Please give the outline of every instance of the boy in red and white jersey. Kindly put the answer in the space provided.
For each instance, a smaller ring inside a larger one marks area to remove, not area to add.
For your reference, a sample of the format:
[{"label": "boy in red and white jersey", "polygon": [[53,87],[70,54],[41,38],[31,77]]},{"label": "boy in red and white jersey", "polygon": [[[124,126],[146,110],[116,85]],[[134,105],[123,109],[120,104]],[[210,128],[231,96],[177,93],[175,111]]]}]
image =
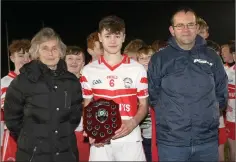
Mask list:
[{"label": "boy in red and white jersey", "polygon": [[[227,141],[227,136],[225,124],[225,117],[222,113],[220,116],[219,122],[218,137],[218,145],[219,157],[219,161],[221,162],[225,161],[225,144]],[[207,42],[207,46],[213,50],[219,55],[221,50],[219,45],[215,42],[208,40]],[[200,17],[200,21],[203,21],[198,25],[202,26],[202,29],[208,29],[208,27],[204,20],[202,20]],[[203,33],[205,33],[204,31]]]},{"label": "boy in red and white jersey", "polygon": [[21,39],[23,40],[14,40],[10,46],[9,45],[10,54],[10,58],[13,63],[15,68],[14,71],[10,71],[6,76],[1,79],[1,142],[1,160],[4,161],[11,160],[15,161],[16,141],[10,136],[10,132],[7,129],[4,123],[4,102],[7,89],[13,79],[19,74],[19,70],[24,64],[29,62],[30,61],[28,51],[30,47],[30,41],[25,39]]},{"label": "boy in red and white jersey", "polygon": [[225,44],[221,46],[221,56],[223,60],[225,68],[226,69],[230,67],[234,66],[235,63],[233,57],[232,53],[230,53],[230,46],[229,44]]},{"label": "boy in red and white jersey", "polygon": [[[97,60],[85,66],[82,72],[81,82],[83,90],[83,95],[85,100],[85,107],[90,101],[102,98],[112,100],[119,104],[119,108],[122,120],[122,125],[120,129],[115,132],[115,135],[109,143],[104,143],[94,144],[95,139],[90,138],[90,142],[92,145],[90,149],[90,161],[146,161],[142,144],[142,139],[139,124],[147,114],[148,110],[147,72],[142,65],[131,59],[126,55],[122,55],[121,52],[122,45],[125,39],[125,24],[123,20],[116,16],[109,16],[102,19],[99,24],[99,39],[103,46],[104,50],[104,55]],[[139,105],[137,109],[137,104]]]},{"label": "boy in red and white jersey", "polygon": [[[64,58],[67,65],[67,67],[68,71],[72,73],[79,79],[81,76],[81,69],[84,67],[85,63],[85,54],[82,48],[81,48],[77,46],[67,46],[67,48],[65,58]],[[82,117],[79,126],[76,128],[75,133],[77,141],[77,145],[79,153],[79,161],[82,161],[87,162],[89,159],[89,152],[90,146],[87,139],[87,142],[85,138],[83,135],[83,128]]]},{"label": "boy in red and white jersey", "polygon": [[[148,115],[142,122],[140,126],[142,131],[143,143],[143,145],[146,157],[147,162],[155,161],[156,162],[158,161],[158,155],[156,141],[155,116],[153,115],[155,115],[153,108],[149,107],[149,111]],[[150,62],[151,56],[155,53],[154,49],[150,46],[144,46],[140,48],[137,53],[137,61],[142,65],[143,65],[146,70],[148,70],[148,63]]]},{"label": "boy in red and white jersey", "polygon": [[[235,78],[236,66],[235,64],[231,66],[227,65],[225,67],[226,72],[228,76],[228,88],[229,96],[228,105],[226,113],[226,127],[228,136],[228,140],[230,149],[230,159],[231,161],[235,161],[235,131],[236,121],[235,116],[236,110],[235,112],[236,104],[236,100],[235,91],[236,83]],[[236,59],[235,50],[235,43],[233,43],[229,45],[229,50],[231,55],[233,55],[233,59],[235,63]]]}]

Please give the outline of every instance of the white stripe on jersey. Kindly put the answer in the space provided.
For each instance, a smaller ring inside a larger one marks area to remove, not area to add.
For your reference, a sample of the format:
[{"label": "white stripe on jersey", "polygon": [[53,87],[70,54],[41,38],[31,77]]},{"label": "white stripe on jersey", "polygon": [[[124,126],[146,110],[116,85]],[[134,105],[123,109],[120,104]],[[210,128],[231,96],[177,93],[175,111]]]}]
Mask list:
[{"label": "white stripe on jersey", "polygon": [[236,110],[235,112],[236,106],[236,100],[235,91],[236,83],[235,76],[236,78],[235,74],[236,70],[235,72],[236,65],[235,65],[231,67],[230,67],[226,65],[225,66],[225,70],[227,74],[228,78],[228,87],[229,97],[227,110],[226,115],[226,120],[230,122],[236,122],[235,117],[235,116]]},{"label": "white stripe on jersey", "polygon": [[113,96],[102,95],[96,94],[92,94],[95,96],[104,97],[114,99],[114,98],[125,97],[138,95],[136,94],[123,95]]},{"label": "white stripe on jersey", "polygon": [[3,112],[4,108],[4,103],[7,89],[12,81],[17,75],[12,71],[10,72],[9,72],[7,76],[3,77],[1,80],[1,119],[0,117],[1,121],[1,140],[0,142],[2,147],[3,142],[3,138],[4,130],[7,129],[3,119],[4,111]]},{"label": "white stripe on jersey", "polygon": [[[122,119],[127,119],[131,118],[136,115],[137,109],[137,104],[138,98],[144,98],[148,97],[147,73],[143,66],[135,61],[131,59],[131,61],[125,54],[121,63],[115,66],[111,67],[107,64],[102,56],[99,60],[95,61],[85,66],[82,71],[82,75],[80,80],[83,90],[83,98],[94,98],[95,100],[100,98],[111,99],[118,104]],[[130,134],[124,137],[114,140],[114,142],[122,142],[127,141],[125,142],[142,141],[141,132],[139,126],[137,126]]]}]

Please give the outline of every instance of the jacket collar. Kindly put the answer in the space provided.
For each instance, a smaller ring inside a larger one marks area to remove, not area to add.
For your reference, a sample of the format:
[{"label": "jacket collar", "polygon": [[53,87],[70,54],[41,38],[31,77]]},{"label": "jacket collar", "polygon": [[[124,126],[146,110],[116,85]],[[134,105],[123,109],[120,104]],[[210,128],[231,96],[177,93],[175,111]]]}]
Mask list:
[{"label": "jacket collar", "polygon": [[23,73],[27,75],[28,79],[34,82],[37,82],[41,76],[47,75],[47,74],[56,76],[60,76],[64,74],[67,70],[67,67],[65,61],[60,59],[57,65],[57,69],[56,70],[52,70],[47,67],[47,66],[40,61],[38,60],[34,60],[26,64],[20,69],[20,73]]}]

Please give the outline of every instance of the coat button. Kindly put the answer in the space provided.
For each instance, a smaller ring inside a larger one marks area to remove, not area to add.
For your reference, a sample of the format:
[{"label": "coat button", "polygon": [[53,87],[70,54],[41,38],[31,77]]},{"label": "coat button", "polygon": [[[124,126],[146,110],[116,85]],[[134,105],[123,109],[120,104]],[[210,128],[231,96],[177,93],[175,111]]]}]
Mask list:
[{"label": "coat button", "polygon": [[59,111],[59,108],[56,108],[57,111]]},{"label": "coat button", "polygon": [[56,129],[55,133],[57,134],[58,132]]},{"label": "coat button", "polygon": [[56,155],[59,155],[61,153],[57,152]]},{"label": "coat button", "polygon": [[55,86],[53,87],[56,89],[59,87]]}]

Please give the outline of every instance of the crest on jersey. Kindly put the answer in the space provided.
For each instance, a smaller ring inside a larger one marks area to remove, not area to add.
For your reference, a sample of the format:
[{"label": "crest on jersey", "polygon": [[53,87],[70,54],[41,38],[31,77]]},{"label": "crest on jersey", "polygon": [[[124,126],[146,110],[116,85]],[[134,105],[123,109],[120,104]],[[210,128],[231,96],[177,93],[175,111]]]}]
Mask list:
[{"label": "crest on jersey", "polygon": [[133,82],[131,78],[125,77],[127,78],[124,78],[123,82],[124,80],[124,87],[127,88],[131,88],[131,86]]}]

